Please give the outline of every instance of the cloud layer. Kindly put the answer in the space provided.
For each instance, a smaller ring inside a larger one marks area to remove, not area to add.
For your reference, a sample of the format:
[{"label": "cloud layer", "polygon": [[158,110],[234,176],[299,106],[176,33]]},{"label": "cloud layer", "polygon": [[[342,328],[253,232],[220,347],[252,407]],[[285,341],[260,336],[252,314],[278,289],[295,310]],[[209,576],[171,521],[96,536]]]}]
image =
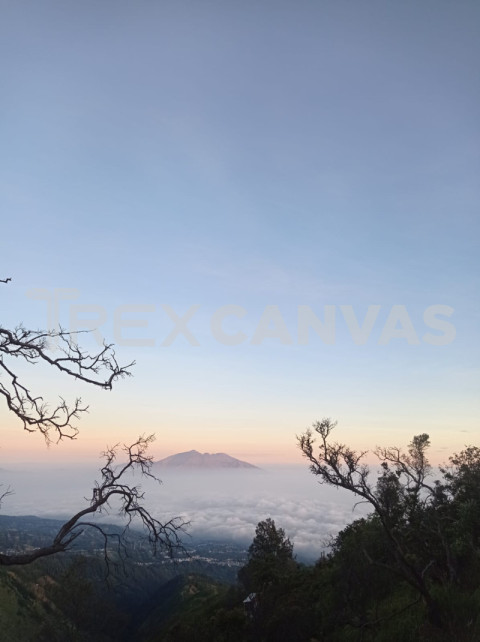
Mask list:
[{"label": "cloud layer", "polygon": [[[346,492],[322,486],[304,467],[278,467],[263,471],[165,471],[161,485],[135,478],[135,483],[141,483],[145,491],[146,503],[152,513],[161,519],[168,519],[178,515],[190,522],[189,532],[194,536],[223,540],[232,540],[248,545],[253,538],[256,524],[267,517],[273,518],[278,526],[283,528],[292,541],[299,559],[315,560],[325,548],[329,536],[335,534],[348,523],[366,513],[366,506],[355,505],[357,499]],[[65,517],[86,505],[96,471],[78,467],[66,469],[20,469],[2,472],[3,483],[14,488],[15,494],[5,500],[3,512],[7,514],[30,514],[46,517]],[[110,517],[115,520],[115,506]]]}]

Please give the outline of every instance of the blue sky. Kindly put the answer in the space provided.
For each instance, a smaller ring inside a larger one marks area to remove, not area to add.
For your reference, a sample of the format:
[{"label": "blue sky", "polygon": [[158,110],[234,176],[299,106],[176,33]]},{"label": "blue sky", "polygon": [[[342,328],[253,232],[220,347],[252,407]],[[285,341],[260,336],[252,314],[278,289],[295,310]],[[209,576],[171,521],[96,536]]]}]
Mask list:
[{"label": "blue sky", "polygon": [[[26,296],[33,289],[73,288],[79,292],[75,304],[101,306],[107,318],[100,331],[110,340],[114,334],[114,311],[121,305],[155,306],[143,315],[149,327],[126,330],[125,336],[155,339],[154,347],[119,346],[120,357],[136,359],[135,377],[108,395],[81,389],[92,409],[81,425],[80,443],[64,452],[85,452],[145,430],[157,432],[159,457],[185,449],[222,450],[247,459],[296,460],[295,434],[323,415],[339,418],[342,438],[367,448],[383,443],[405,444],[414,433],[428,431],[438,448],[457,449],[478,437],[479,321],[478,256],[479,217],[478,28],[480,9],[477,2],[142,2],[15,2],[2,4],[0,63],[3,90],[0,103],[2,247],[2,273],[15,279],[3,292],[2,323],[46,326],[46,304]],[[297,345],[297,309],[308,305],[321,318],[326,305],[336,306],[336,343],[327,345],[313,333],[308,346]],[[457,337],[446,346],[432,346],[423,342],[425,308],[437,304],[450,306]],[[267,305],[277,305],[293,340],[293,346],[268,337],[259,346],[249,343]],[[236,347],[222,345],[211,336],[210,319],[220,305],[242,305],[247,316],[224,320],[226,332],[243,331],[249,339]],[[393,305],[404,305],[421,342],[415,346],[400,337],[378,346],[379,337]],[[371,304],[382,307],[366,346],[354,345],[338,306],[351,305],[360,321]],[[194,304],[201,306],[189,324],[200,345],[194,348],[180,335],[169,348],[160,345],[174,327],[162,304],[182,315]],[[40,449],[41,439],[16,437],[21,428],[3,413],[12,450]],[[36,384],[51,394],[76,392],[75,386],[45,374]],[[60,304],[60,320],[68,325],[71,301]]]}]

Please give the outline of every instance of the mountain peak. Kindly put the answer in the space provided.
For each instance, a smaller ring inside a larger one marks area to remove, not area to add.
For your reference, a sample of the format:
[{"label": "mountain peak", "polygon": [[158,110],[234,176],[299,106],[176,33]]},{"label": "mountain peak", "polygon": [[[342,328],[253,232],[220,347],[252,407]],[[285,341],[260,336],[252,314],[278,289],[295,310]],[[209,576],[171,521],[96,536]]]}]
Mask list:
[{"label": "mountain peak", "polygon": [[256,466],[232,457],[225,453],[201,453],[196,450],[191,450],[184,452],[175,454],[158,461],[153,465],[160,468],[194,468],[223,469],[227,468],[232,469],[258,469]]}]

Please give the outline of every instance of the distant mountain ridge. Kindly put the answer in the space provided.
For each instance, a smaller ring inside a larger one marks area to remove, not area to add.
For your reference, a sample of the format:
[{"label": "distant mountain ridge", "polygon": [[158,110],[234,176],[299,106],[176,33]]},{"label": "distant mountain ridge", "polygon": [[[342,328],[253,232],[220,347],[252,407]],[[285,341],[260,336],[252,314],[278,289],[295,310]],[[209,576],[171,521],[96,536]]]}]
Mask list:
[{"label": "distant mountain ridge", "polygon": [[154,465],[155,467],[184,468],[204,468],[213,469],[217,468],[240,469],[257,469],[259,468],[247,462],[239,460],[224,453],[201,453],[196,450],[191,450],[184,452],[175,454],[158,461]]}]

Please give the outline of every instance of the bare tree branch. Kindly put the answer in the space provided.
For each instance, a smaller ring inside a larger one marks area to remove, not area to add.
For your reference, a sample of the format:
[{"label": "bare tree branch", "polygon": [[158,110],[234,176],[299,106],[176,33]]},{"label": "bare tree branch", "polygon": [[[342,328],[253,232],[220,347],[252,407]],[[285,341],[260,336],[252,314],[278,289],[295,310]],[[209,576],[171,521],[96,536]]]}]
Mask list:
[{"label": "bare tree branch", "polygon": [[[415,505],[421,489],[434,490],[423,481],[430,470],[425,452],[429,444],[428,435],[415,436],[409,447],[409,454],[405,455],[397,448],[376,449],[375,453],[382,461],[383,474],[377,479],[374,488],[369,481],[370,471],[367,465],[361,462],[367,452],[357,453],[344,444],[330,441],[330,436],[337,423],[325,417],[322,421],[313,423],[313,430],[319,437],[318,445],[310,429],[298,437],[299,446],[305,456],[310,462],[310,469],[313,474],[319,477],[319,481],[339,488],[343,488],[361,497],[371,505],[379,519],[388,541],[392,557],[392,563],[382,565],[396,573],[400,573],[405,580],[420,593],[432,615],[433,620],[439,618],[438,606],[432,596],[424,576],[432,564],[423,569],[417,568],[409,548],[401,536],[401,524],[396,517],[389,500],[393,499],[393,505],[404,499]],[[398,479],[400,475],[405,475],[407,489],[411,492],[404,494]],[[395,472],[389,469],[388,462],[393,463]],[[314,451],[315,444],[318,449],[318,455]]]},{"label": "bare tree branch", "polygon": [[[20,325],[12,330],[0,326],[0,393],[4,398],[8,408],[22,421],[24,429],[30,432],[39,431],[43,434],[47,442],[51,442],[51,433],[55,434],[57,441],[66,438],[74,439],[79,432],[73,423],[83,413],[88,411],[88,406],[83,404],[79,397],[70,405],[61,396],[56,404],[50,405],[41,396],[33,394],[28,387],[20,378],[13,366],[13,361],[18,358],[29,364],[46,363],[58,372],[91,385],[111,391],[114,381],[131,375],[130,370],[135,361],[121,367],[117,360],[113,344],[104,344],[102,348],[96,352],[91,353],[81,348],[77,342],[78,333],[72,333],[62,329],[45,331],[37,330],[29,330]],[[5,284],[12,279],[8,278],[0,281]]]},{"label": "bare tree branch", "polygon": [[[154,435],[140,436],[136,442],[131,445],[115,446],[106,450],[103,454],[106,460],[101,470],[101,480],[95,484],[89,506],[79,511],[62,525],[51,544],[26,553],[14,554],[0,554],[0,565],[23,565],[28,564],[39,558],[67,551],[86,528],[93,528],[100,532],[104,540],[104,558],[108,567],[108,543],[116,538],[118,546],[122,541],[118,534],[108,533],[103,526],[84,520],[88,515],[108,513],[111,500],[118,500],[120,506],[119,513],[128,519],[126,528],[136,519],[145,529],[154,554],[161,550],[166,552],[171,557],[178,551],[184,551],[180,536],[189,524],[178,517],[163,523],[153,517],[143,504],[144,496],[140,486],[131,485],[124,480],[127,472],[139,470],[141,474],[161,483],[151,472],[153,460],[151,456],[146,454],[149,445],[154,439]],[[116,465],[118,454],[123,452],[127,457],[126,462]]]},{"label": "bare tree branch", "polygon": [[7,497],[13,494],[13,491],[9,486],[6,491],[3,492],[0,496],[0,507],[1,507],[3,500]]},{"label": "bare tree branch", "polygon": [[379,459],[392,465],[398,477],[403,475],[406,480],[406,487],[417,495],[423,489],[433,494],[435,492],[433,487],[425,482],[426,477],[430,474],[431,468],[426,457],[426,450],[430,444],[428,435],[424,434],[414,437],[408,449],[408,454],[404,453],[399,447],[376,448],[375,453]]},{"label": "bare tree branch", "polygon": [[[69,405],[61,396],[59,402],[51,406],[40,396],[34,395],[20,378],[13,365],[15,358],[31,365],[45,363],[58,373],[110,391],[115,380],[131,375],[130,370],[134,362],[124,366],[119,365],[112,344],[104,344],[99,351],[90,353],[78,346],[77,339],[78,333],[71,333],[61,328],[49,331],[29,330],[20,325],[13,330],[0,327],[0,393],[4,398],[7,406],[22,422],[28,432],[40,431],[49,444],[53,432],[59,441],[65,437],[74,439],[78,431],[72,422],[89,409],[79,398]],[[151,473],[152,457],[146,453],[155,436],[141,436],[131,445],[117,445],[104,451],[105,462],[101,470],[101,479],[95,483],[89,505],[76,513],[63,524],[50,544],[25,553],[13,554],[0,554],[0,565],[28,564],[39,558],[67,551],[86,528],[95,529],[102,535],[104,543],[104,557],[108,568],[108,544],[114,539],[121,548],[123,538],[117,534],[108,533],[104,527],[89,520],[91,516],[108,512],[113,501],[120,507],[118,512],[128,520],[123,533],[134,522],[142,526],[146,532],[154,554],[160,548],[172,556],[176,550],[184,550],[179,536],[188,524],[181,519],[175,518],[163,523],[153,517],[144,505],[144,495],[140,486],[129,483],[126,475],[135,470],[140,471],[141,475],[161,482]],[[12,492],[8,488],[0,497],[0,502]],[[1,283],[9,283],[9,278],[0,280]]]}]

